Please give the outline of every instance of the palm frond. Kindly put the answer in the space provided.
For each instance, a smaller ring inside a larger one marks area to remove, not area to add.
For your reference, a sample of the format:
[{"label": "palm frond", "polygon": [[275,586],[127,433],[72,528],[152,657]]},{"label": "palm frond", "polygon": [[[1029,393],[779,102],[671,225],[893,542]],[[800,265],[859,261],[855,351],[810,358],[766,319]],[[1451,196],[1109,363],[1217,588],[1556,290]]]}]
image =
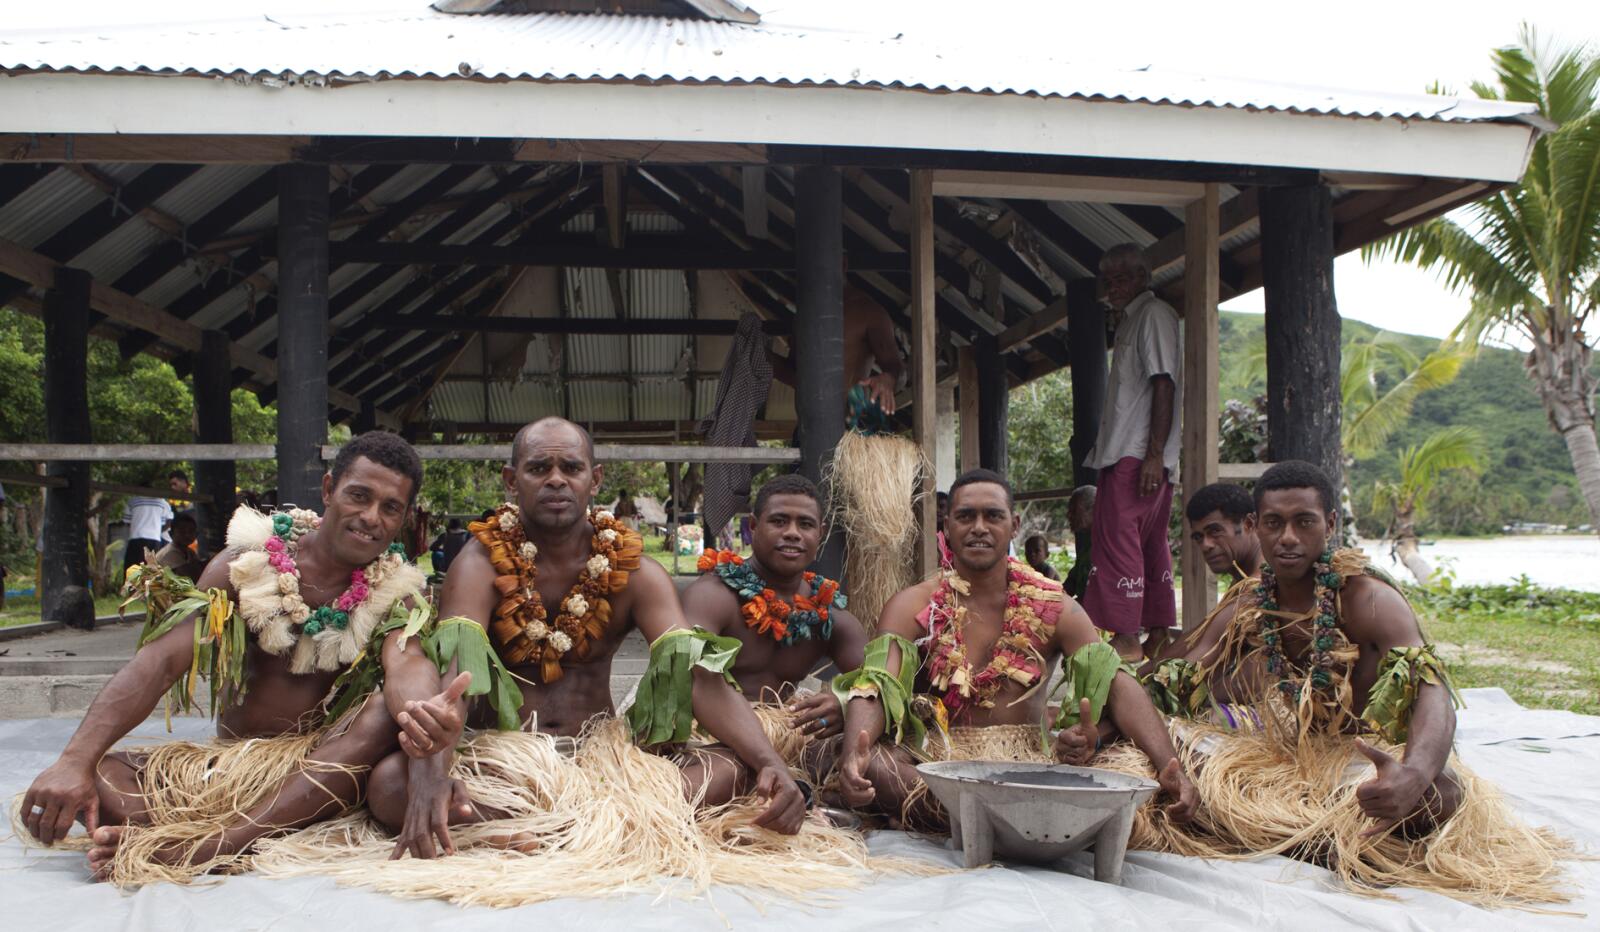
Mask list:
[{"label": "palm frond", "polygon": [[1465,426],[1451,426],[1430,434],[1420,445],[1408,447],[1400,456],[1402,499],[1411,499],[1419,510],[1443,473],[1454,470],[1476,473],[1482,470],[1485,458],[1484,437],[1476,428]]},{"label": "palm frond", "polygon": [[1469,345],[1457,343],[1443,345],[1418,362],[1401,381],[1345,421],[1342,439],[1346,450],[1357,458],[1369,456],[1376,452],[1408,418],[1417,397],[1423,393],[1450,384],[1458,375],[1462,366],[1473,354]]},{"label": "palm frond", "polygon": [[1595,274],[1600,262],[1600,110],[1595,110],[1562,126],[1548,141],[1554,186],[1554,199],[1561,205],[1556,232],[1556,262],[1559,273],[1569,280],[1577,282]]}]

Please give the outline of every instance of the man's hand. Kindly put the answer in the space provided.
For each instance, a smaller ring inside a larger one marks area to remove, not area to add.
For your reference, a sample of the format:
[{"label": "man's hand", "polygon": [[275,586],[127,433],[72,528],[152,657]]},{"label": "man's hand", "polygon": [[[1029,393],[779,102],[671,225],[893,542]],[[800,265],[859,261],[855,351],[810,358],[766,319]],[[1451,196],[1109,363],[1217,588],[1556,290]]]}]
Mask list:
[{"label": "man's hand", "polygon": [[875,799],[876,790],[865,775],[872,752],[872,743],[865,732],[857,732],[855,744],[846,747],[839,769],[841,793],[846,804],[853,808],[865,807]]},{"label": "man's hand", "polygon": [[1385,834],[1418,811],[1425,792],[1431,784],[1431,780],[1413,768],[1356,738],[1355,743],[1358,750],[1376,766],[1375,778],[1360,785],[1356,794],[1359,805],[1365,815],[1376,820],[1376,824],[1361,833],[1362,838]]},{"label": "man's hand", "polygon": [[92,834],[98,826],[99,797],[93,768],[59,760],[35,779],[25,794],[22,805],[23,822],[29,832],[45,846],[50,846],[67,836],[77,815],[82,811],[87,830]]},{"label": "man's hand", "polygon": [[1059,763],[1077,766],[1086,766],[1095,754],[1099,739],[1098,728],[1091,715],[1091,704],[1088,698],[1081,698],[1080,703],[1080,715],[1078,724],[1062,730],[1058,732],[1055,744],[1055,757]]},{"label": "man's hand", "polygon": [[892,374],[881,372],[863,379],[860,384],[866,387],[868,399],[876,402],[886,415],[894,415],[896,408],[895,396],[894,394],[896,379]]},{"label": "man's hand", "polygon": [[438,694],[428,700],[408,702],[398,717],[400,728],[399,742],[403,751],[413,759],[426,757],[448,749],[453,749],[460,739],[464,725],[464,718],[457,705],[472,679],[470,672],[462,672]]},{"label": "man's hand", "polygon": [[419,859],[432,859],[440,853],[448,856],[456,851],[448,830],[451,814],[465,820],[472,815],[471,803],[460,783],[448,776],[446,757],[440,756],[408,761],[407,806],[403,825],[390,859],[398,860],[408,853]]},{"label": "man's hand", "polygon": [[756,794],[769,801],[766,809],[753,820],[754,825],[789,835],[797,834],[805,817],[805,798],[785,768],[774,764],[762,768],[758,774],[755,790]]},{"label": "man's hand", "polygon": [[843,733],[843,711],[837,697],[830,691],[826,690],[799,698],[790,705],[789,710],[793,715],[793,724],[804,734],[816,739],[822,739]]},{"label": "man's hand", "polygon": [[1177,758],[1172,758],[1157,777],[1163,794],[1173,801],[1163,808],[1169,819],[1175,823],[1181,824],[1189,822],[1194,816],[1199,806],[1198,792],[1183,770]]},{"label": "man's hand", "polygon": [[1164,478],[1164,456],[1158,451],[1145,457],[1141,464],[1138,481],[1138,493],[1140,497],[1148,497],[1155,494]]}]

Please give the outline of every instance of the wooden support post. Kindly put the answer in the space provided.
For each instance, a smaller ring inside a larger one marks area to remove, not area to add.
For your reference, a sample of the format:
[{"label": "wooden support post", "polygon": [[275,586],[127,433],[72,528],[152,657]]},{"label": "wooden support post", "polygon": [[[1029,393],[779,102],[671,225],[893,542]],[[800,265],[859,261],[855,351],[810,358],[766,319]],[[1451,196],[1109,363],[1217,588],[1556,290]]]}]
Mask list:
[{"label": "wooden support post", "polygon": [[742,167],[741,174],[742,211],[745,235],[756,240],[765,240],[768,235],[768,207],[766,183],[766,165]]},{"label": "wooden support post", "polygon": [[1003,476],[1007,475],[1008,463],[1007,447],[1008,428],[1009,384],[1003,357],[996,336],[980,335],[974,345],[978,387],[978,408],[979,462],[983,468],[992,470]]},{"label": "wooden support post", "polygon": [[1269,461],[1278,462],[1294,459],[1312,462],[1326,471],[1338,490],[1342,485],[1340,364],[1341,330],[1333,286],[1334,230],[1329,189],[1321,184],[1265,188],[1260,192],[1262,264],[1265,304]]},{"label": "wooden support post", "polygon": [[1102,414],[1108,372],[1105,309],[1099,298],[1097,283],[1093,278],[1068,282],[1066,294],[1068,309],[1068,344],[1072,398],[1072,435],[1070,444],[1075,485],[1094,484],[1097,480],[1097,470],[1085,466],[1084,462],[1097,440]]},{"label": "wooden support post", "polygon": [[936,508],[933,468],[938,425],[934,401],[937,362],[935,342],[936,327],[935,312],[936,294],[932,188],[931,175],[925,171],[912,171],[910,182],[911,226],[910,230],[912,345],[912,384],[914,438],[922,453],[925,467],[915,501],[920,530],[915,555],[915,573],[919,580],[937,571]]},{"label": "wooden support post", "polygon": [[[842,435],[846,403],[844,387],[843,256],[842,191],[838,168],[809,166],[796,170],[796,229],[797,313],[795,322],[796,400],[801,452],[800,472],[819,484]],[[819,554],[816,569],[828,577],[839,578],[843,567],[843,536],[835,528]]]},{"label": "wooden support post", "polygon": [[370,401],[363,399],[356,415],[353,426],[354,433],[358,435],[376,429],[377,425],[375,408]]},{"label": "wooden support post", "polygon": [[[1186,208],[1185,228],[1187,239],[1184,285],[1183,399],[1180,464],[1182,493],[1186,498],[1218,478],[1218,304],[1219,294],[1218,187],[1207,183],[1204,195]],[[1185,534],[1182,551],[1183,600],[1181,622],[1186,630],[1199,625],[1217,601],[1216,585],[1198,545]]]},{"label": "wooden support post", "polygon": [[[51,443],[87,443],[91,441],[87,380],[87,364],[91,276],[83,270],[57,267],[52,288],[47,292],[44,319],[45,354],[43,396],[47,437]],[[46,468],[47,477],[66,481],[66,485],[46,491],[40,585],[41,618],[91,630],[95,623],[93,593],[86,588],[90,580],[87,545],[87,516],[90,493],[90,463],[83,461],[51,461]]]},{"label": "wooden support post", "polygon": [[935,460],[933,464],[935,489],[947,490],[957,476],[956,445],[956,386],[952,384],[941,384],[936,387],[936,427]]},{"label": "wooden support post", "polygon": [[320,510],[323,466],[318,452],[327,439],[328,397],[328,284],[329,178],[327,165],[297,162],[279,165],[278,293],[279,309],[278,488],[279,503]]},{"label": "wooden support post", "polygon": [[976,355],[971,345],[958,349],[958,411],[960,434],[959,472],[965,472],[980,467],[979,445],[979,394]]},{"label": "wooden support post", "polygon": [[[231,417],[231,360],[227,332],[207,329],[202,335],[202,351],[194,357],[193,377],[196,425],[195,441],[204,444],[231,444],[233,440]],[[195,465],[195,491],[210,499],[199,503],[196,508],[202,552],[214,555],[224,547],[227,524],[233,513],[237,483],[237,468],[234,460],[196,460]]]}]

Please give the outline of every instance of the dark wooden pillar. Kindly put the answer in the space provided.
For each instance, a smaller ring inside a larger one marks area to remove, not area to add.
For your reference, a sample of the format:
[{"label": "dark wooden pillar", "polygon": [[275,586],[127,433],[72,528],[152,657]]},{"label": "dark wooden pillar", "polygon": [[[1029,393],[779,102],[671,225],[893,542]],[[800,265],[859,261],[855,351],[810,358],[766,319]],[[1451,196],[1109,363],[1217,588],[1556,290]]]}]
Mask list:
[{"label": "dark wooden pillar", "polygon": [[[231,372],[230,341],[227,332],[207,329],[202,335],[202,349],[194,360],[193,378],[196,422],[196,441],[205,444],[230,444],[233,440],[231,417]],[[227,524],[234,510],[237,481],[236,463],[232,460],[195,460],[195,491],[212,500],[197,503],[195,509],[199,528],[202,552],[214,555],[224,547]]]},{"label": "dark wooden pillar", "polygon": [[1105,307],[1099,299],[1097,284],[1093,278],[1068,282],[1066,293],[1068,308],[1068,347],[1072,396],[1072,431],[1070,446],[1076,485],[1095,484],[1098,471],[1082,465],[1098,437],[1107,380],[1107,357]]},{"label": "dark wooden pillar", "polygon": [[1259,193],[1265,314],[1269,459],[1275,462],[1293,459],[1310,461],[1326,470],[1337,488],[1342,484],[1340,367],[1341,330],[1333,282],[1334,232],[1330,192],[1322,184],[1265,188]]},{"label": "dark wooden pillar", "polygon": [[1003,357],[996,336],[983,335],[973,344],[978,380],[979,465],[983,468],[992,470],[1003,476],[1007,476],[1008,462],[1007,448],[1008,428],[1009,384]]},{"label": "dark wooden pillar", "polygon": [[[91,276],[83,270],[59,267],[46,297],[44,312],[44,400],[47,439],[51,443],[90,443],[91,439],[86,370],[87,364]],[[45,469],[48,476],[67,480],[67,486],[47,489],[45,500],[40,588],[42,620],[57,620],[74,627],[93,629],[95,618],[88,555],[87,519],[91,464],[83,461],[50,461]]]},{"label": "dark wooden pillar", "polygon": [[[376,409],[370,400],[363,399],[359,410],[356,415],[353,425],[354,433],[358,435],[377,429]],[[487,409],[485,417],[487,418]]]},{"label": "dark wooden pillar", "polygon": [[[846,403],[844,387],[842,187],[840,174],[834,167],[803,167],[796,171],[796,248],[798,312],[794,328],[794,355],[797,373],[796,400],[801,455],[800,472],[819,484],[843,432]],[[839,579],[843,562],[843,537],[835,529],[818,557],[817,571]]]},{"label": "dark wooden pillar", "polygon": [[328,373],[327,360],[328,290],[329,174],[326,164],[292,163],[278,166],[278,322],[278,502],[321,510],[320,483],[324,470],[319,448],[326,441],[328,421]]}]

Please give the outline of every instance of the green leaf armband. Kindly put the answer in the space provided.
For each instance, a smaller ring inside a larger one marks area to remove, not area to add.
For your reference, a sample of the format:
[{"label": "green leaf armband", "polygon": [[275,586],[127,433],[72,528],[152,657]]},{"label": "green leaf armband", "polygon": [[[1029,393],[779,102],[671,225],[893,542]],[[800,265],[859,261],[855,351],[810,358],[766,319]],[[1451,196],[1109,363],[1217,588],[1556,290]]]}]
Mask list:
[{"label": "green leaf armband", "polygon": [[1136,672],[1124,662],[1114,648],[1104,641],[1094,641],[1079,648],[1063,661],[1064,678],[1055,694],[1067,693],[1060,703],[1060,710],[1054,727],[1060,729],[1078,725],[1080,700],[1087,698],[1090,703],[1091,716],[1096,723],[1100,720],[1117,672],[1124,671],[1137,678]]},{"label": "green leaf armband", "polygon": [[442,676],[455,662],[458,672],[471,672],[472,679],[465,692],[466,696],[485,696],[490,706],[496,712],[498,730],[518,731],[521,724],[520,713],[523,697],[520,689],[494,649],[483,627],[473,620],[460,615],[439,621],[431,631],[422,634],[421,645]]},{"label": "green leaf armband", "polygon": [[194,618],[191,665],[167,692],[165,704],[166,723],[170,732],[173,710],[196,711],[194,696],[199,679],[204,679],[209,683],[210,709],[213,717],[241,700],[245,691],[245,664],[248,642],[247,626],[223,588],[197,589],[188,579],[152,562],[130,568],[124,590],[123,610],[136,600],[146,603],[146,620],[138,641],[139,649],[161,638],[187,619]]},{"label": "green leaf armband", "polygon": [[1443,686],[1448,692],[1455,706],[1460,708],[1463,704],[1443,664],[1430,645],[1392,648],[1380,663],[1376,680],[1369,692],[1368,702],[1360,717],[1386,740],[1396,744],[1407,743],[1411,716],[1418,695],[1424,683]]},{"label": "green leaf armband", "polygon": [[[862,668],[834,677],[831,688],[843,708],[847,708],[852,698],[859,696],[875,696],[883,707],[886,731],[896,743],[905,743],[920,750],[925,743],[926,727],[911,711],[911,703],[920,656],[915,645],[906,638],[885,632],[866,645]],[[888,670],[890,645],[900,648],[899,673],[892,673]]]},{"label": "green leaf armband", "polygon": [[1174,657],[1161,661],[1151,673],[1142,678],[1141,682],[1156,708],[1165,715],[1200,720],[1211,704],[1208,682],[1200,667],[1188,659]]},{"label": "green leaf armband", "polygon": [[742,644],[737,638],[719,636],[697,627],[669,631],[651,645],[649,664],[638,686],[634,701],[627,712],[627,722],[637,740],[645,746],[689,740],[693,727],[693,669],[697,667],[721,675],[732,687],[738,687],[731,672]]}]

